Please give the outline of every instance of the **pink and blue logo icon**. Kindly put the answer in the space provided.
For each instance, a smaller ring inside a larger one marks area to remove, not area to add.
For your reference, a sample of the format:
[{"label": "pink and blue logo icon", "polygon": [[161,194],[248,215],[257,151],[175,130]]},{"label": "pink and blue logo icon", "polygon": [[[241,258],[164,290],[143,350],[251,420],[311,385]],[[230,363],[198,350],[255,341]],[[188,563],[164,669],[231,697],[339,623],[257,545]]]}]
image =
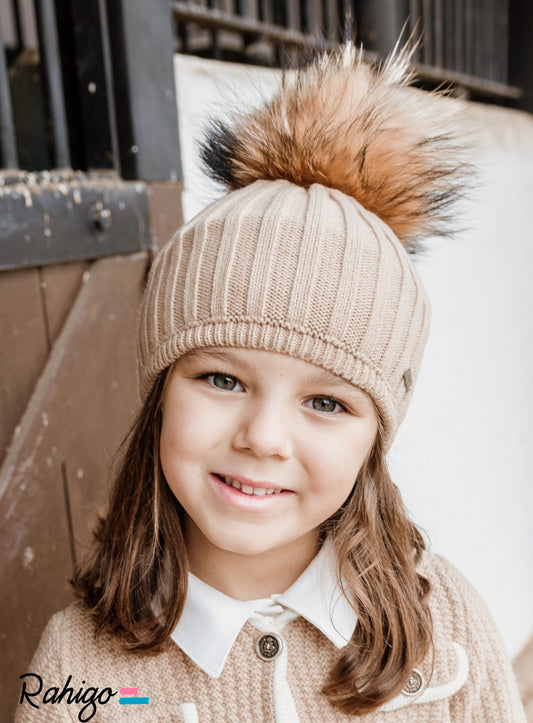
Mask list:
[{"label": "pink and blue logo icon", "polygon": [[138,688],[120,688],[120,693],[119,704],[125,705],[144,704],[149,704],[149,697],[145,697],[139,696],[138,692]]}]

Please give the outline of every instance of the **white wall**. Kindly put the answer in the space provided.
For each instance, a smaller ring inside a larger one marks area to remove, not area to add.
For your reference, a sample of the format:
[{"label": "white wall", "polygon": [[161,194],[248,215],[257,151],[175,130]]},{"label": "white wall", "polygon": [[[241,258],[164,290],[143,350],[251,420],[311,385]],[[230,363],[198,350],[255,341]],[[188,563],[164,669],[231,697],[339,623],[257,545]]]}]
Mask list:
[{"label": "white wall", "polygon": [[533,261],[533,119],[525,114],[489,106],[471,104],[467,113],[477,129],[479,144],[475,157],[479,170],[479,184],[469,205],[469,229],[452,241],[436,243],[418,265],[432,301],[432,326],[416,394],[390,455],[391,467],[416,521],[428,531],[434,550],[447,556],[474,583],[489,605],[511,654],[518,653],[533,629]]},{"label": "white wall", "polygon": [[[433,550],[445,555],[474,583],[491,609],[511,656],[517,653],[533,632],[533,486],[531,479],[533,457],[533,120],[528,115],[495,107],[468,104],[465,122],[473,129],[474,161],[479,168],[478,182],[464,208],[463,224],[469,227],[452,241],[433,241],[417,264],[432,300],[432,327],[413,402],[389,455],[392,474],[415,521],[427,532]],[[184,208],[188,219],[221,192],[201,174],[196,150],[207,117],[220,114],[224,104],[257,99],[260,88],[267,92],[275,84],[275,72],[177,55],[176,68],[180,130],[185,181]]]}]

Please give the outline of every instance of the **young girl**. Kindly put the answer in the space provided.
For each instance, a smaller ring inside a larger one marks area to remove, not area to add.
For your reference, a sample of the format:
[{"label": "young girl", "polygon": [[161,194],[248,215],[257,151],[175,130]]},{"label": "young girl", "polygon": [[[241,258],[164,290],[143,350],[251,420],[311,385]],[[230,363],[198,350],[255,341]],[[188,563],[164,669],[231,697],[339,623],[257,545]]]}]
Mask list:
[{"label": "young girl", "polygon": [[423,235],[446,232],[449,206],[466,181],[450,105],[441,98],[409,88],[408,52],[398,53],[380,69],[367,67],[349,44],[283,81],[278,93],[260,109],[212,125],[202,154],[213,175],[231,190],[178,231],[153,264],[143,305],[139,341],[139,365],[143,407],[131,431],[106,518],[99,522],[92,557],[72,580],[80,601],[50,620],[23,685],[17,720],[252,721],[478,722],[511,723],[525,720],[510,667],[489,614],[471,587],[447,561],[425,551],[421,534],[409,520],[383,459],[410,401],[428,329],[429,303],[409,255]]}]

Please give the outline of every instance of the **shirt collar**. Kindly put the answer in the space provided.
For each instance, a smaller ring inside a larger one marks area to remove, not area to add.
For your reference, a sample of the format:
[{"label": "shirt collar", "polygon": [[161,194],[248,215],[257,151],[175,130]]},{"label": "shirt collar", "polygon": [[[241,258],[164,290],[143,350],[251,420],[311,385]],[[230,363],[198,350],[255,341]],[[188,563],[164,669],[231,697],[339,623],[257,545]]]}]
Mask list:
[{"label": "shirt collar", "polygon": [[[257,608],[257,601],[240,601],[229,597],[208,585],[189,572],[188,591],[183,613],[171,637],[187,656],[211,677],[218,678],[222,672],[225,662],[234,643],[244,625]],[[317,628],[338,648],[344,647],[352,636],[357,620],[355,613],[342,593],[336,578],[337,560],[332,545],[327,539],[319,552],[300,576],[285,592],[271,595],[270,599],[297,613]]]}]

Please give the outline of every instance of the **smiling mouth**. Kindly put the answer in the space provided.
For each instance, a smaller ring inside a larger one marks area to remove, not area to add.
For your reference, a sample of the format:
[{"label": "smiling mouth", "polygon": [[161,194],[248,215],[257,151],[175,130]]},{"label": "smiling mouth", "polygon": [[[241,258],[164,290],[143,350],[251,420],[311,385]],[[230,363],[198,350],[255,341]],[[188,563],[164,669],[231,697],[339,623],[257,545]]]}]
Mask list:
[{"label": "smiling mouth", "polygon": [[238,490],[244,494],[252,496],[263,496],[267,495],[278,494],[282,492],[282,488],[274,488],[256,487],[242,483],[235,479],[228,476],[224,476],[216,473],[213,475],[225,484]]}]

